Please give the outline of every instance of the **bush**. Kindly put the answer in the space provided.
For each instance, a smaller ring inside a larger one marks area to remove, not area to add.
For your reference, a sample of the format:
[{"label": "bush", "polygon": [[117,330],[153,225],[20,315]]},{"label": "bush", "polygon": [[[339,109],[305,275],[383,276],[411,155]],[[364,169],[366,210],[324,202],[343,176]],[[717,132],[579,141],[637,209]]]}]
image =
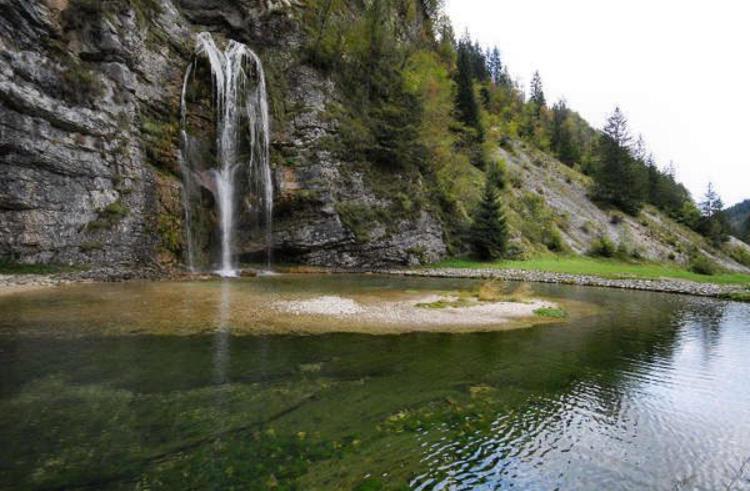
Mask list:
[{"label": "bush", "polygon": [[614,242],[606,236],[601,236],[593,242],[588,255],[595,257],[601,257],[610,258],[614,257],[618,249]]},{"label": "bush", "polygon": [[737,262],[745,266],[750,267],[750,253],[745,248],[736,246],[737,247],[731,247],[728,251],[728,255]]},{"label": "bush", "polygon": [[545,246],[552,252],[561,252],[565,250],[565,245],[560,232],[557,227],[551,226],[546,228],[543,232],[542,241]]},{"label": "bush", "polygon": [[690,263],[689,270],[697,274],[711,276],[717,274],[719,269],[717,265],[707,257],[703,255],[694,256]]}]

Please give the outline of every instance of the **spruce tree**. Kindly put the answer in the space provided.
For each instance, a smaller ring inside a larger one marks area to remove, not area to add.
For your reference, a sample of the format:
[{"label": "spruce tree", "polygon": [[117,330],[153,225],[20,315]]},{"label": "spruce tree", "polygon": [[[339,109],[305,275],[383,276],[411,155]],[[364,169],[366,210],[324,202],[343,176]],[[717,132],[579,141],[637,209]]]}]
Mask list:
[{"label": "spruce tree", "polygon": [[536,104],[538,110],[541,110],[542,107],[546,107],[546,99],[544,94],[542,81],[539,72],[535,70],[530,86],[530,101]]},{"label": "spruce tree", "polygon": [[629,132],[627,120],[618,106],[607,121],[599,142],[599,156],[600,164],[594,176],[596,185],[595,194],[597,199],[618,207],[627,213],[634,215],[638,213],[643,204],[647,184],[645,172],[645,168],[637,166],[630,149],[632,139]]},{"label": "spruce tree", "polygon": [[551,147],[557,158],[562,162],[568,165],[572,165],[579,159],[579,152],[574,140],[570,122],[569,119],[570,111],[567,106],[565,99],[561,99],[553,106],[552,111],[551,130],[550,141]]},{"label": "spruce tree", "polygon": [[470,241],[477,257],[483,260],[495,260],[501,258],[505,252],[508,238],[507,223],[499,199],[499,194],[495,183],[488,179],[485,186],[482,198],[474,214],[474,220],[470,232]]},{"label": "spruce tree", "polygon": [[724,204],[712,183],[709,183],[708,188],[703,200],[699,205],[700,211],[702,216],[699,222],[698,231],[711,241],[717,247],[727,240],[731,231],[731,227],[724,212]]},{"label": "spruce tree", "polygon": [[457,57],[457,61],[456,84],[457,88],[456,95],[456,106],[459,118],[466,125],[477,130],[478,134],[482,135],[479,107],[474,88],[474,71],[472,55],[472,45],[470,41],[464,38],[459,43]]},{"label": "spruce tree", "polygon": [[488,67],[490,71],[491,77],[493,82],[496,86],[505,84],[504,75],[504,70],[499,49],[496,47],[494,47],[490,54],[489,58]]}]

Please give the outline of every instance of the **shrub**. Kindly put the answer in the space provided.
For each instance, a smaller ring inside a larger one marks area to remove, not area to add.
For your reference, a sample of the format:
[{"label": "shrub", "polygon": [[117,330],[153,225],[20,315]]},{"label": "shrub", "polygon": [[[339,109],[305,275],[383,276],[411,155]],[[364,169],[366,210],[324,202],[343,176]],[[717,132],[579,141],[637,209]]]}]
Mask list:
[{"label": "shrub", "polygon": [[729,256],[737,262],[745,266],[750,267],[750,253],[745,248],[741,247],[733,247],[728,250]]},{"label": "shrub", "polygon": [[544,229],[542,240],[543,244],[552,252],[561,252],[565,250],[565,245],[560,232],[557,227],[551,226]]},{"label": "shrub", "polygon": [[717,274],[719,269],[717,265],[707,257],[703,255],[697,255],[692,258],[689,266],[689,270],[697,274],[711,276]]},{"label": "shrub", "polygon": [[609,237],[605,236],[601,236],[593,242],[591,247],[589,251],[589,256],[610,258],[614,257],[617,252],[617,247],[614,243]]}]

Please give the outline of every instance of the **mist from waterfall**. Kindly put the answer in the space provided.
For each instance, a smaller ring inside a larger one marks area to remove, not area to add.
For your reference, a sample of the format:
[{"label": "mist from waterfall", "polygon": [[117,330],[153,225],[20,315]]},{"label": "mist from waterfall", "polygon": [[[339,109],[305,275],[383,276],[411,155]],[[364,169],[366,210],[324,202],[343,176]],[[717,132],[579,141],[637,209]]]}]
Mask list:
[{"label": "mist from waterfall", "polygon": [[[192,228],[191,200],[202,186],[213,193],[217,209],[220,249],[217,274],[227,277],[237,276],[237,264],[235,246],[238,209],[237,176],[247,169],[248,189],[253,199],[247,206],[264,215],[267,264],[270,269],[271,263],[273,207],[273,188],[270,164],[270,140],[269,115],[265,75],[262,63],[256,54],[244,44],[230,40],[223,51],[218,48],[211,34],[204,31],[198,35],[194,59],[186,71],[181,99],[182,145],[182,162],[187,248],[187,266],[195,271],[195,239]],[[211,73],[216,131],[216,165],[210,168],[205,164],[205,170],[196,169],[192,157],[191,139],[188,133],[187,92],[195,76],[196,64],[203,59],[207,60]],[[249,155],[240,153],[245,145],[249,150]]]}]

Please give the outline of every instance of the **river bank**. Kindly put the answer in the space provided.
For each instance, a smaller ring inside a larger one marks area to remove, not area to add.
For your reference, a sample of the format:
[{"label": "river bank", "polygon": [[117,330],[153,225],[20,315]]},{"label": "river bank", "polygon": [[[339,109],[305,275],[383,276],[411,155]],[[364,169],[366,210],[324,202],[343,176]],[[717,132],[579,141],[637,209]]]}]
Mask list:
[{"label": "river bank", "polygon": [[[741,285],[705,283],[669,278],[623,278],[617,279],[586,275],[516,269],[478,268],[451,268],[447,267],[414,269],[355,270],[299,267],[279,268],[280,273],[297,274],[324,273],[345,274],[360,273],[443,278],[494,279],[510,281],[558,284],[649,291],[738,300],[744,300],[749,293],[747,288]],[[118,282],[136,280],[154,280],[209,279],[214,276],[207,274],[196,275],[172,270],[160,270],[152,268],[101,268],[82,271],[71,271],[47,274],[0,274],[0,295],[80,283],[107,282]],[[255,276],[255,270],[245,270],[242,276]]]},{"label": "river bank", "polygon": [[724,285],[663,278],[659,279],[644,279],[640,278],[626,279],[611,279],[594,276],[514,269],[478,268],[467,269],[459,268],[427,268],[423,269],[396,269],[376,271],[380,274],[411,276],[455,278],[496,279],[511,281],[546,283],[623,289],[682,294],[705,297],[722,298],[729,298],[734,295],[747,293],[747,289],[739,285]]}]

